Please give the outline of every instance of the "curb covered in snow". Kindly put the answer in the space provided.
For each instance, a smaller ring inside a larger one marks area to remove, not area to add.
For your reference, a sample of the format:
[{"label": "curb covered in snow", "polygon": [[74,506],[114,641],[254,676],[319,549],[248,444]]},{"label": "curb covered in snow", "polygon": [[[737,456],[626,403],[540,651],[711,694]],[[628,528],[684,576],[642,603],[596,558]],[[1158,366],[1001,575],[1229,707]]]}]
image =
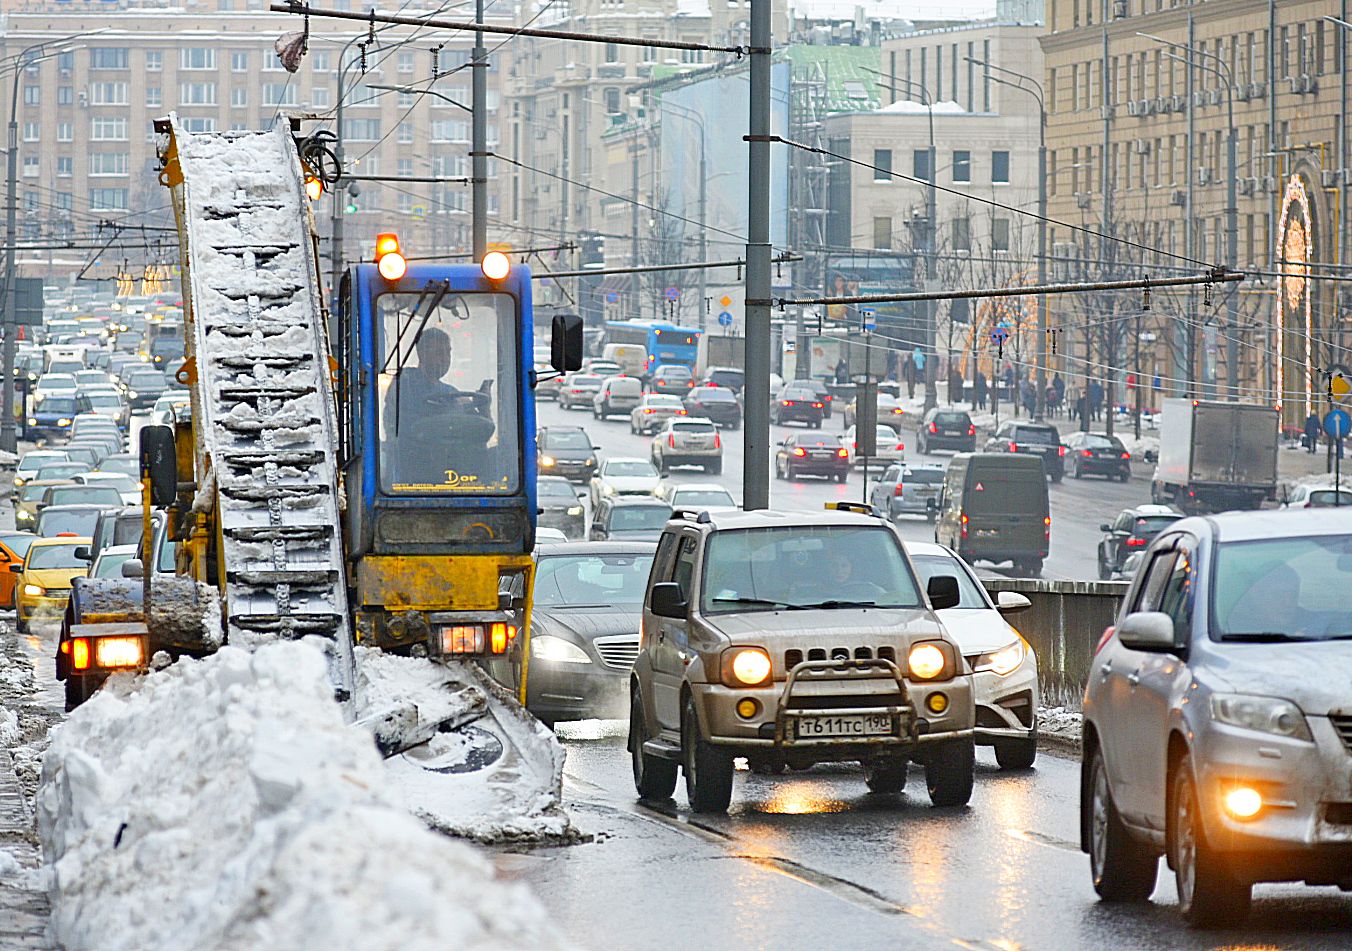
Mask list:
[{"label": "curb covered in snow", "polygon": [[53,733],[38,798],[39,829],[52,873],[52,937],[69,951],[244,948],[407,949],[559,948],[561,939],[526,888],[494,880],[491,865],[469,846],[437,835],[400,807],[387,789],[388,776],[368,734],[345,723],[332,693],[323,652],[307,643],[283,642],[249,652],[229,647],[202,661],[184,660],[148,677],[115,677]]}]

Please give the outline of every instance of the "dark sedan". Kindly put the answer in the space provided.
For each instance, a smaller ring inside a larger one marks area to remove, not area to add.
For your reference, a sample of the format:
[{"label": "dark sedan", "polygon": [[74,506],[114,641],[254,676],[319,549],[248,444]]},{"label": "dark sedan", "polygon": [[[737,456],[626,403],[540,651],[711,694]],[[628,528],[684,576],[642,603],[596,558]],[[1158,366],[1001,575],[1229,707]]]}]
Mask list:
[{"label": "dark sedan", "polygon": [[1079,479],[1086,475],[1100,475],[1126,482],[1130,477],[1130,454],[1118,437],[1094,433],[1074,432],[1065,439],[1066,452],[1065,467],[1067,474]]},{"label": "dark sedan", "polygon": [[602,376],[582,373],[578,373],[565,378],[557,395],[557,402],[561,408],[570,410],[579,408],[591,409],[594,397],[599,390],[603,381]]},{"label": "dark sedan", "polygon": [[946,449],[958,452],[976,452],[976,428],[969,414],[965,411],[953,409],[943,409],[935,407],[927,412],[917,433],[917,447],[922,454],[929,454],[937,449]]},{"label": "dark sedan", "polygon": [[820,429],[824,418],[825,404],[808,384],[795,382],[787,385],[782,389],[771,407],[771,417],[773,422],[782,425],[793,421],[802,422],[812,428]]},{"label": "dark sedan", "polygon": [[775,465],[776,477],[793,481],[804,475],[819,475],[842,483],[847,480],[851,465],[848,451],[837,439],[821,435],[798,434],[790,437],[782,442],[776,454]]},{"label": "dark sedan", "polygon": [[30,439],[64,437],[68,435],[71,422],[77,411],[75,396],[46,396],[38,401],[27,421],[28,425],[28,434]]},{"label": "dark sedan", "polygon": [[588,483],[597,471],[596,449],[588,433],[580,427],[560,426],[540,428],[538,438],[538,464],[540,476],[560,476],[578,483]]},{"label": "dark sedan", "polygon": [[655,548],[650,542],[561,543],[538,553],[531,623],[529,675],[527,679],[527,709],[548,726],[559,720],[624,717],[628,710],[628,676],[638,649],[642,602]]},{"label": "dark sedan", "polygon": [[666,503],[649,497],[604,497],[594,511],[590,537],[594,541],[609,540],[656,541],[672,515],[672,507]]},{"label": "dark sedan", "polygon": [[742,416],[742,406],[731,389],[715,386],[699,386],[690,391],[683,402],[690,416],[706,418],[719,425],[732,429],[740,428]]},{"label": "dark sedan", "polygon": [[559,529],[571,540],[582,540],[586,533],[585,515],[583,502],[577,496],[575,486],[565,478],[553,476],[539,476],[537,483],[538,526]]},{"label": "dark sedan", "polygon": [[652,372],[649,388],[651,392],[660,394],[673,395],[684,397],[694,387],[694,379],[690,368],[682,365],[667,364],[657,368]]}]

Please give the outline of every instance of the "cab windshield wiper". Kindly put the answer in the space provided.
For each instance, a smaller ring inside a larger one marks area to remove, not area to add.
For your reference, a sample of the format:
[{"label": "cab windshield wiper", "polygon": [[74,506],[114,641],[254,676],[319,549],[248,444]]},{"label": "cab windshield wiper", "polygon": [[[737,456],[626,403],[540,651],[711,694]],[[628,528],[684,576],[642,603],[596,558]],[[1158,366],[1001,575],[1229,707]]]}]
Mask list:
[{"label": "cab windshield wiper", "polygon": [[877,602],[873,601],[839,600],[834,599],[814,603],[801,605],[799,607],[810,609],[829,609],[863,607],[877,607]]},{"label": "cab windshield wiper", "polygon": [[1278,642],[1305,642],[1313,639],[1302,636],[1295,635],[1284,632],[1235,632],[1220,635],[1222,641],[1267,643]]},{"label": "cab windshield wiper", "polygon": [[749,597],[716,597],[710,600],[716,603],[733,603],[772,608],[782,608],[790,610],[799,610],[809,606],[795,604],[783,601]]}]

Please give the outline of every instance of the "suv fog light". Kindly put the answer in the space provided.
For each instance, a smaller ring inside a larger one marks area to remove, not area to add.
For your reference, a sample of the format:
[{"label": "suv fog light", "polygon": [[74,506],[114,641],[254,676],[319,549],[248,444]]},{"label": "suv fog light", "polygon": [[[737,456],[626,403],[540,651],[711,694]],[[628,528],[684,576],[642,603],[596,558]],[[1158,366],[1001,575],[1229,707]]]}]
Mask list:
[{"label": "suv fog light", "polygon": [[1248,820],[1257,816],[1263,807],[1263,800],[1261,794],[1256,790],[1249,787],[1236,787],[1226,792],[1222,800],[1225,811],[1232,817],[1239,820]]},{"label": "suv fog light", "polygon": [[744,719],[751,719],[757,716],[760,711],[760,706],[759,702],[751,698],[744,698],[737,702],[736,709],[738,715]]},{"label": "suv fog light", "polygon": [[949,708],[949,700],[945,693],[940,692],[936,692],[928,695],[925,701],[925,705],[928,710],[935,714],[942,714]]}]

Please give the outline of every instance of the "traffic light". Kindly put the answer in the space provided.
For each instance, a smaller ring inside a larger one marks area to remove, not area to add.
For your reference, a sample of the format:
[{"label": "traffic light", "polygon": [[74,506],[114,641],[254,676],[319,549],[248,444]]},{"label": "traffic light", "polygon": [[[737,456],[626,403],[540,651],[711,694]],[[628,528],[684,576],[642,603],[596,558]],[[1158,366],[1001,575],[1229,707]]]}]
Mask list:
[{"label": "traffic light", "polygon": [[398,235],[394,233],[382,233],[377,235],[375,253],[375,259],[379,274],[388,281],[397,281],[403,277],[407,269],[407,262],[401,251]]},{"label": "traffic light", "polygon": [[351,182],[347,188],[348,200],[345,210],[347,214],[356,214],[359,210],[357,199],[360,194],[360,188],[356,182]]}]

